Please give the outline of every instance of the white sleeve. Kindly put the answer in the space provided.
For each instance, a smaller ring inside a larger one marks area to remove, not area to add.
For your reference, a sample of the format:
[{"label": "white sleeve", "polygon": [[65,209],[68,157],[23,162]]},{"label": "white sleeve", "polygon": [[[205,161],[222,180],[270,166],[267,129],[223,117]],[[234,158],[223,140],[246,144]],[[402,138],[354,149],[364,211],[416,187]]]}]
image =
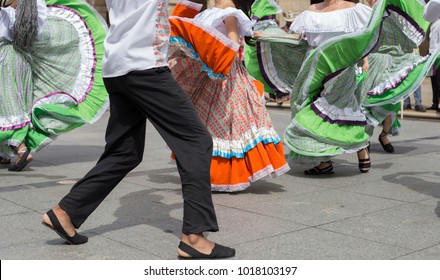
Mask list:
[{"label": "white sleeve", "polygon": [[440,18],[440,0],[431,0],[426,4],[424,12],[424,17],[427,21],[432,22],[433,22],[439,18]]},{"label": "white sleeve", "polygon": [[[9,8],[4,8],[0,10],[0,39],[8,40],[9,41],[13,41],[13,27],[15,23],[15,19],[16,13],[14,8],[8,7]],[[37,0],[38,20],[38,31],[40,35],[42,29],[47,17],[47,8],[45,0]]]},{"label": "white sleeve", "polygon": [[[0,40],[5,40],[12,41],[12,30],[14,22],[13,19],[15,19],[15,12],[13,9],[9,8],[4,8],[0,10]],[[10,17],[13,16],[12,18]]]},{"label": "white sleeve", "polygon": [[38,19],[38,33],[40,34],[42,31],[43,26],[47,18],[47,6],[45,1],[43,0],[37,0]]}]

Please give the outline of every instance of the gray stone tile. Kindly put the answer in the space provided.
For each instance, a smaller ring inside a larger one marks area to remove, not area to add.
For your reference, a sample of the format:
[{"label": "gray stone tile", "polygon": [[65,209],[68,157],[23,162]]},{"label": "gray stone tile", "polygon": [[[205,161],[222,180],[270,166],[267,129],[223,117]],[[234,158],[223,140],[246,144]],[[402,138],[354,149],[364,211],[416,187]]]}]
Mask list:
[{"label": "gray stone tile", "polygon": [[[27,185],[17,189],[13,187],[7,189],[0,190],[0,196],[15,203],[25,205],[29,208],[43,213],[55,206],[68,193],[75,182],[75,180],[62,180],[60,181],[54,181],[43,183],[35,183],[31,185]],[[145,189],[144,187],[122,181],[109,195],[105,200],[113,200],[118,199],[122,196],[127,194]]]},{"label": "gray stone tile", "polygon": [[306,228],[306,226],[282,219],[274,218],[263,215],[251,213],[237,209],[220,207],[216,207],[218,222],[220,230],[216,235],[216,242],[223,244],[227,244],[231,245],[268,238],[274,236],[296,231]]},{"label": "gray stone tile", "polygon": [[237,259],[266,259],[293,260],[297,259],[304,260],[368,260],[377,259],[375,260],[390,259],[408,252],[408,250],[387,245],[363,239],[314,228],[313,228],[291,233],[288,233],[260,240],[245,243],[236,246],[237,254]]},{"label": "gray stone tile", "polygon": [[145,189],[145,190],[130,192],[116,199],[110,200],[105,200],[94,212],[84,224],[81,228],[100,234],[106,232],[115,231],[140,225],[146,225],[154,221],[160,220],[175,219],[181,225],[183,202],[181,196],[172,190],[168,192],[163,191],[159,191],[155,189]]},{"label": "gray stone tile", "polygon": [[397,258],[397,259],[404,260],[440,260],[440,245],[436,245],[431,247],[402,256]]},{"label": "gray stone tile", "polygon": [[41,225],[41,214],[34,212],[27,212],[25,213],[15,214],[13,215],[1,216],[0,219],[2,226],[0,229],[0,236],[3,236],[0,239],[0,248],[2,248],[37,242],[43,242],[51,238],[55,238],[58,236],[47,228]]},{"label": "gray stone tile", "polygon": [[114,241],[110,239],[98,236],[93,236],[88,243],[76,246],[66,244],[60,238],[58,239],[50,240],[46,242],[42,241],[1,248],[1,259],[4,260],[150,260],[161,259],[157,256],[141,250],[138,248]]},{"label": "gray stone tile", "polygon": [[375,241],[393,246],[414,250],[418,250],[429,247],[440,243],[440,220],[432,207],[415,203],[413,204],[408,204],[348,219],[320,226],[320,228]]},{"label": "gray stone tile", "polygon": [[30,210],[16,203],[0,198],[0,216],[2,216],[20,213],[29,212]]},{"label": "gray stone tile", "polygon": [[[410,182],[414,182],[416,181],[406,177],[405,182],[404,180],[405,185],[403,185],[400,183],[386,182],[382,180],[378,181],[373,184],[368,184],[354,185],[337,189],[341,191],[353,192],[381,198],[389,199],[407,202],[420,202],[426,200],[430,198],[430,196],[426,194],[419,191],[415,191],[420,187],[413,187],[417,185],[412,185],[409,187],[405,186],[406,185],[410,185]],[[431,191],[435,191],[432,187]],[[439,191],[440,194],[440,188]]]},{"label": "gray stone tile", "polygon": [[242,192],[228,193],[217,192],[213,193],[213,200],[215,204],[218,204],[223,206],[240,208],[244,204],[255,203],[269,201],[275,201],[289,197],[314,192],[325,191],[325,189],[305,183],[305,179],[299,178],[298,179],[289,175],[283,175],[281,177],[253,182],[250,187],[243,191]]},{"label": "gray stone tile", "polygon": [[[164,220],[153,222],[146,224],[141,224],[133,225],[109,231],[104,231],[100,230],[100,235],[111,240],[125,244],[130,247],[135,248],[143,252],[145,252],[160,259],[177,259],[177,254],[176,250],[180,241],[181,221],[171,219],[167,220]],[[147,259],[144,255],[142,258]]]},{"label": "gray stone tile", "polygon": [[272,202],[273,201],[250,204],[244,203],[240,209],[244,209],[251,212],[287,220],[306,225],[313,226],[332,222],[348,218],[397,206],[402,204],[402,202],[348,192],[344,192],[337,190],[328,190],[323,192],[316,192],[290,197],[286,199],[282,199]]}]

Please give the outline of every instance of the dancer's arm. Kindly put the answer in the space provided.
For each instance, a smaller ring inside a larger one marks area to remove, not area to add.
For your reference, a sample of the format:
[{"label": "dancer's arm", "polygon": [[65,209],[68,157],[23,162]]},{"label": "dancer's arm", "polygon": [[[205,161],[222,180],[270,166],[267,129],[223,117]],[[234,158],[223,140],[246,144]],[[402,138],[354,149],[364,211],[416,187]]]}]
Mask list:
[{"label": "dancer's arm", "polygon": [[262,32],[255,31],[253,37],[253,38],[257,40],[260,38],[271,37],[284,38],[288,38],[301,39],[301,35],[296,33],[291,33],[272,35],[266,34]]},{"label": "dancer's arm", "polygon": [[36,0],[37,4],[38,14],[38,34],[40,34],[42,32],[42,28],[47,18],[47,6],[45,1],[43,0]]},{"label": "dancer's arm", "polygon": [[228,38],[233,41],[237,43],[239,43],[238,25],[238,21],[236,17],[232,16],[230,16],[226,18],[225,17],[224,21]]},{"label": "dancer's arm", "polygon": [[365,57],[362,59],[363,61],[362,69],[367,73],[369,72],[369,64],[368,57]]},{"label": "dancer's arm", "polygon": [[12,32],[13,20],[12,22],[11,16],[6,10],[1,8],[4,8],[10,6],[8,5],[14,4],[15,6],[15,1],[11,2],[0,0],[1,7],[0,8],[0,39],[11,41],[13,37]]},{"label": "dancer's arm", "polygon": [[424,17],[427,21],[432,22],[433,22],[439,18],[440,16],[440,0],[429,0],[431,1],[427,3],[425,7],[424,13]]}]

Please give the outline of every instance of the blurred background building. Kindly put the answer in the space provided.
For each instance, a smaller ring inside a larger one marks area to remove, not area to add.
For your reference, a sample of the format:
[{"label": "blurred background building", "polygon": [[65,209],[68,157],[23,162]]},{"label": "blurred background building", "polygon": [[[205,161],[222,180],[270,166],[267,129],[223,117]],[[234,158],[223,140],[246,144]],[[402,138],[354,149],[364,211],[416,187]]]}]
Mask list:
[{"label": "blurred background building", "polygon": [[[276,0],[283,9],[284,17],[282,13],[276,16],[280,26],[285,26],[286,24],[285,17],[294,19],[297,15],[306,9],[311,4],[322,2],[324,0]],[[95,7],[95,8],[107,20],[107,11],[105,5],[105,0],[85,0]],[[191,0],[191,1],[200,3],[204,4],[205,8],[213,5],[215,0]],[[170,14],[173,9],[177,0],[169,0],[169,8]],[[420,48],[422,53],[427,52],[427,44],[425,41]],[[367,0],[352,0],[352,2],[361,3],[367,4]]]},{"label": "blurred background building", "polygon": [[[284,12],[292,12],[295,17],[298,14],[303,11],[311,4],[322,2],[322,0],[277,0]],[[85,0],[96,8],[101,14],[106,19],[106,16],[105,0]],[[215,0],[191,0],[194,2],[202,3],[206,6],[212,6]],[[169,8],[171,12],[177,0],[169,0]],[[284,25],[284,18],[280,14],[279,19],[281,25]],[[355,0],[352,2],[360,2],[366,4],[367,0]]]}]

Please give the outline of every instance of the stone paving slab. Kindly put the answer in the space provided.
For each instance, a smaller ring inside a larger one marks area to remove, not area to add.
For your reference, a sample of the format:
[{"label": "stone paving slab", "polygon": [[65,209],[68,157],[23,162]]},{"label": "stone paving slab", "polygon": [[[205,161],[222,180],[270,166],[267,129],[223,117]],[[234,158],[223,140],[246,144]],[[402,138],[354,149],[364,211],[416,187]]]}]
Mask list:
[{"label": "stone paving slab", "polygon": [[[435,120],[417,120],[404,117],[402,134],[391,139],[396,148],[396,154],[386,154],[377,142],[378,128],[372,138],[371,145],[372,168],[368,174],[359,174],[356,154],[342,155],[334,159],[335,174],[331,176],[311,177],[303,175],[303,170],[312,166],[290,162],[291,171],[284,175],[255,182],[249,189],[239,193],[212,193],[220,227],[219,232],[209,234],[210,239],[236,247],[238,259],[440,259],[440,172],[438,163],[440,159],[440,123]],[[179,176],[175,164],[170,161],[170,151],[151,125],[147,125],[147,140],[143,162],[124,179],[79,230],[90,237],[89,243],[79,246],[69,246],[53,232],[40,224],[41,214],[57,203],[68,191],[96,162],[104,147],[105,124],[108,117],[108,112],[96,125],[87,125],[60,137],[50,145],[35,155],[34,160],[24,172],[7,172],[5,165],[0,167],[0,259],[176,259],[176,247],[179,240],[182,222],[182,201]],[[275,127],[281,135],[289,122],[290,111],[269,109]]]},{"label": "stone paving slab", "polygon": [[440,221],[438,217],[431,207],[419,204],[407,204],[401,206],[371,213],[356,217],[335,222],[320,226],[319,228],[325,229],[382,243],[397,247],[418,251],[430,247],[440,245],[440,236],[438,233],[440,226]]},{"label": "stone paving slab", "polygon": [[392,259],[408,253],[409,249],[400,248],[372,241],[333,232],[315,228],[311,228],[300,231],[281,235],[243,244],[237,246],[237,257],[244,259],[278,259],[282,260],[295,259],[314,260],[318,259],[323,260],[344,260],[357,259],[361,260],[376,259]]}]

